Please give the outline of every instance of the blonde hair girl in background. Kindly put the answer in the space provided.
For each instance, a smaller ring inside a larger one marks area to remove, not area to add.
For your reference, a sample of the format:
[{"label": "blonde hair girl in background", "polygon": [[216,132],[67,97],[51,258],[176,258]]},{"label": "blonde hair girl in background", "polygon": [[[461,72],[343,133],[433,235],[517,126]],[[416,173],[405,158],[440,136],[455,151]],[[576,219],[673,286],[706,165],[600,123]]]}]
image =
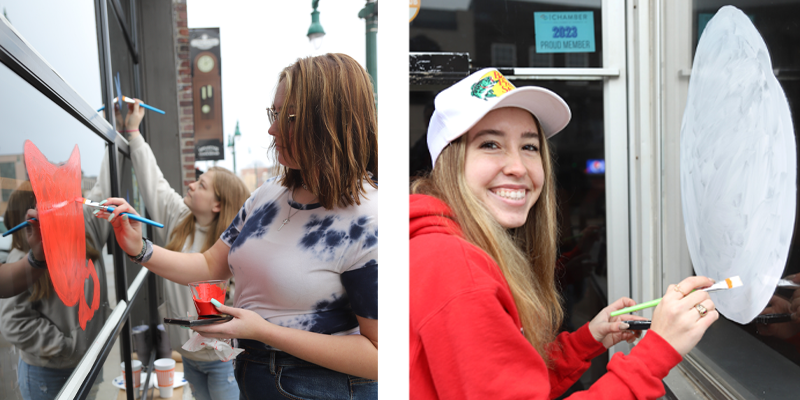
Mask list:
[{"label": "blonde hair girl in background", "polygon": [[[229,170],[221,167],[211,167],[194,182],[190,184],[186,196],[181,196],[169,185],[157,164],[154,154],[139,132],[139,127],[146,110],[140,106],[138,98],[134,104],[130,104],[124,127],[129,136],[131,158],[140,191],[146,208],[151,217],[165,225],[163,229],[153,229],[158,243],[166,243],[165,248],[172,251],[187,253],[201,253],[211,248],[235,217],[249,195],[246,185]],[[166,325],[172,349],[177,351],[182,355],[185,377],[191,385],[193,395],[199,400],[235,400],[239,398],[239,391],[234,379],[233,361],[222,362],[213,350],[208,348],[193,352],[184,350],[181,346],[190,339],[191,331],[174,325]],[[163,285],[165,294],[165,317],[186,317],[188,311],[196,314],[189,286],[166,280]]]},{"label": "blonde hair girl in background", "polygon": [[[633,341],[637,336],[621,320],[643,319],[635,316],[609,317],[610,312],[635,304],[630,298],[620,298],[575,332],[555,335],[564,317],[555,283],[557,229],[554,173],[547,139],[565,127],[571,114],[563,99],[546,89],[535,87],[516,88],[497,70],[484,68],[440,93],[436,98],[434,112],[428,130],[428,145],[434,166],[431,176],[413,182],[410,203],[410,390],[412,399],[542,399],[558,397],[588,369],[591,359],[622,340]],[[587,391],[576,393],[575,398],[658,398],[664,394],[662,379],[698,341],[718,315],[707,293],[691,289],[712,285],[710,278],[692,277],[669,289],[654,314],[651,330],[629,355],[616,354],[608,364],[608,373]],[[701,313],[700,303],[709,311]]]}]

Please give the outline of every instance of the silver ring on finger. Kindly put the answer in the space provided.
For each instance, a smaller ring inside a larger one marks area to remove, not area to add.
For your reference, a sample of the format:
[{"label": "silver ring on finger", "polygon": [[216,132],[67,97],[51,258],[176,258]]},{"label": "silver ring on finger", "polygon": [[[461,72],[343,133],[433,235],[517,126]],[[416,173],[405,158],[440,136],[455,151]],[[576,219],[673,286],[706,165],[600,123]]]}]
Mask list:
[{"label": "silver ring on finger", "polygon": [[704,306],[701,304],[699,303],[695,305],[695,309],[697,310],[700,315],[701,319],[703,317],[708,313],[708,309]]}]

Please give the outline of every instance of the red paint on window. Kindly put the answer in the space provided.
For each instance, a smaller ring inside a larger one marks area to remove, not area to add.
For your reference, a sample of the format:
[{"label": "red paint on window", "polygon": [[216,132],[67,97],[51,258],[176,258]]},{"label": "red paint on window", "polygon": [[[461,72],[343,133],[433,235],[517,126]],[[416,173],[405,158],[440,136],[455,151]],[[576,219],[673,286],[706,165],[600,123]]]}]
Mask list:
[{"label": "red paint on window", "polygon": [[[86,238],[82,205],[74,201],[81,196],[81,174],[79,149],[76,144],[69,159],[65,164],[58,166],[52,165],[31,141],[26,140],[24,146],[24,154],[27,172],[37,201],[37,207],[44,251],[48,268],[55,291],[64,304],[69,307],[79,303],[79,320],[81,328],[85,330],[86,324],[98,309],[100,301],[100,285],[96,271],[91,260],[86,260],[85,242]],[[92,307],[87,304],[84,286],[88,277],[93,279]]]}]

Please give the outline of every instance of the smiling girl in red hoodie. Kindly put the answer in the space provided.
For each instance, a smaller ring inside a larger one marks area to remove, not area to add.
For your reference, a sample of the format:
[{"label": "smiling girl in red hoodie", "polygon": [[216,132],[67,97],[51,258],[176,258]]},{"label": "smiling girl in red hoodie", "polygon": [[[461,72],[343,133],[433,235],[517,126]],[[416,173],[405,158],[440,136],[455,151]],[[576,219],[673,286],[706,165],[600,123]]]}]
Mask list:
[{"label": "smiling girl in red hoodie", "polygon": [[[575,332],[555,334],[564,317],[554,279],[557,240],[555,186],[547,139],[564,128],[571,118],[570,111],[563,99],[548,90],[536,87],[516,88],[495,69],[483,69],[438,94],[428,132],[428,146],[435,166],[430,176],[414,182],[410,204],[410,391],[412,399],[543,399],[559,397],[590,366],[590,360],[621,340],[633,341],[637,337],[619,317],[610,317],[610,312],[636,304],[632,299],[620,298]],[[706,277],[691,277],[669,288],[655,311],[650,332],[628,355],[616,354],[607,365],[608,372],[587,391],[575,393],[571,398],[655,399],[665,394],[661,380],[696,344],[719,315],[706,291],[691,291],[714,283]],[[628,320],[642,317],[626,316]]]}]

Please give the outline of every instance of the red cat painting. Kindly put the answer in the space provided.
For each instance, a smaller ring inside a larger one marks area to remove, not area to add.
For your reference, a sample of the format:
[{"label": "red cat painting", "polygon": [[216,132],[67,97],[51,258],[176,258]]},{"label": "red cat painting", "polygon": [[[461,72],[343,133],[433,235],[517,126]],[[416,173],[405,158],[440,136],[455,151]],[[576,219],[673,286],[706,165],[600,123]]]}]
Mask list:
[{"label": "red cat painting", "polygon": [[[82,196],[81,189],[81,177],[80,154],[77,144],[65,164],[57,166],[52,164],[30,140],[24,142],[24,155],[27,171],[37,202],[37,208],[46,262],[55,291],[64,304],[70,307],[79,302],[79,319],[81,328],[85,330],[87,321],[91,320],[100,303],[100,286],[97,274],[92,261],[86,259],[85,243],[86,239],[82,205],[74,201]],[[90,276],[92,280],[92,305],[88,306],[84,286]]]}]

